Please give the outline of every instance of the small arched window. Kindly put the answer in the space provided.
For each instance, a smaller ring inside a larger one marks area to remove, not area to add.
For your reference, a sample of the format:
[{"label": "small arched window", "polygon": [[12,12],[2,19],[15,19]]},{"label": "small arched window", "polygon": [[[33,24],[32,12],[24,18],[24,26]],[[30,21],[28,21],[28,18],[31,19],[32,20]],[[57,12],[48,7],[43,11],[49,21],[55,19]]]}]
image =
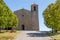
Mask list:
[{"label": "small arched window", "polygon": [[36,7],[34,5],[34,11],[36,11]]},{"label": "small arched window", "polygon": [[24,15],[21,16],[24,17]]}]

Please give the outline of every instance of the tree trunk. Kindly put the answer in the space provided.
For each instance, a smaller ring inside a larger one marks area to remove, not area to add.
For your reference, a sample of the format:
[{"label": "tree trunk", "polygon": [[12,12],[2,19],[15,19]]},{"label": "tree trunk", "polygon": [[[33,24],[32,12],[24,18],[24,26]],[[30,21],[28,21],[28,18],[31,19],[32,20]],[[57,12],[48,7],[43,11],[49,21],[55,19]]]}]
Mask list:
[{"label": "tree trunk", "polygon": [[0,28],[0,32],[1,34],[1,29],[3,28]]},{"label": "tree trunk", "polygon": [[0,32],[1,34],[1,30],[0,28]]},{"label": "tree trunk", "polygon": [[13,28],[11,29],[11,33],[15,32]]},{"label": "tree trunk", "polygon": [[8,32],[8,26],[6,29],[6,32]]},{"label": "tree trunk", "polygon": [[55,33],[57,33],[57,30],[55,30]]},{"label": "tree trunk", "polygon": [[54,33],[53,28],[52,29],[52,33]]},{"label": "tree trunk", "polygon": [[57,33],[57,30],[56,29],[52,29],[52,33]]}]

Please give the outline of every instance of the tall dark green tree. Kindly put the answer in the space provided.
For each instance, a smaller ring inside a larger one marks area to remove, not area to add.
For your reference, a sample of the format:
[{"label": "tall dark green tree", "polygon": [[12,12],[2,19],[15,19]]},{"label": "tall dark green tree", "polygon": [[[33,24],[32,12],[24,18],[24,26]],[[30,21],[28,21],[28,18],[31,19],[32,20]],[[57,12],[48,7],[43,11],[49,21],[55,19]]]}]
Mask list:
[{"label": "tall dark green tree", "polygon": [[60,0],[55,1],[57,2],[51,4],[47,7],[43,13],[44,18],[44,22],[46,26],[53,29],[57,31],[60,31]]},{"label": "tall dark green tree", "polygon": [[5,0],[0,0],[0,29],[5,28],[10,28],[8,27],[15,28],[18,26],[18,20],[16,16],[10,9],[6,4],[4,1]]}]

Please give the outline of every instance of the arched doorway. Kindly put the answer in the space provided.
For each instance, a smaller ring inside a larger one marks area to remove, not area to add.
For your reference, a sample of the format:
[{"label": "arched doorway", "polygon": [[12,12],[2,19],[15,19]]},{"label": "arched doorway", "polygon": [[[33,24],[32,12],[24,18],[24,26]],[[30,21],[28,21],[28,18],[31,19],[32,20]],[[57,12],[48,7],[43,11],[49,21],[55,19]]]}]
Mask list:
[{"label": "arched doorway", "polygon": [[25,30],[25,26],[23,24],[22,26],[22,30]]}]

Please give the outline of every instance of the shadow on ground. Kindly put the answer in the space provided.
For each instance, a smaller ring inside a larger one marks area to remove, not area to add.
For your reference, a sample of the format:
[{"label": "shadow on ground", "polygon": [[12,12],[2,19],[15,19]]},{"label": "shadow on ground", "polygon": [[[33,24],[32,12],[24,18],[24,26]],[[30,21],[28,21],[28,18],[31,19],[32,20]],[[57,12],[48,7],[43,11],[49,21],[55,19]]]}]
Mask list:
[{"label": "shadow on ground", "polygon": [[48,36],[47,31],[40,31],[42,32],[32,33],[27,33],[28,37],[48,37],[49,35]]}]

